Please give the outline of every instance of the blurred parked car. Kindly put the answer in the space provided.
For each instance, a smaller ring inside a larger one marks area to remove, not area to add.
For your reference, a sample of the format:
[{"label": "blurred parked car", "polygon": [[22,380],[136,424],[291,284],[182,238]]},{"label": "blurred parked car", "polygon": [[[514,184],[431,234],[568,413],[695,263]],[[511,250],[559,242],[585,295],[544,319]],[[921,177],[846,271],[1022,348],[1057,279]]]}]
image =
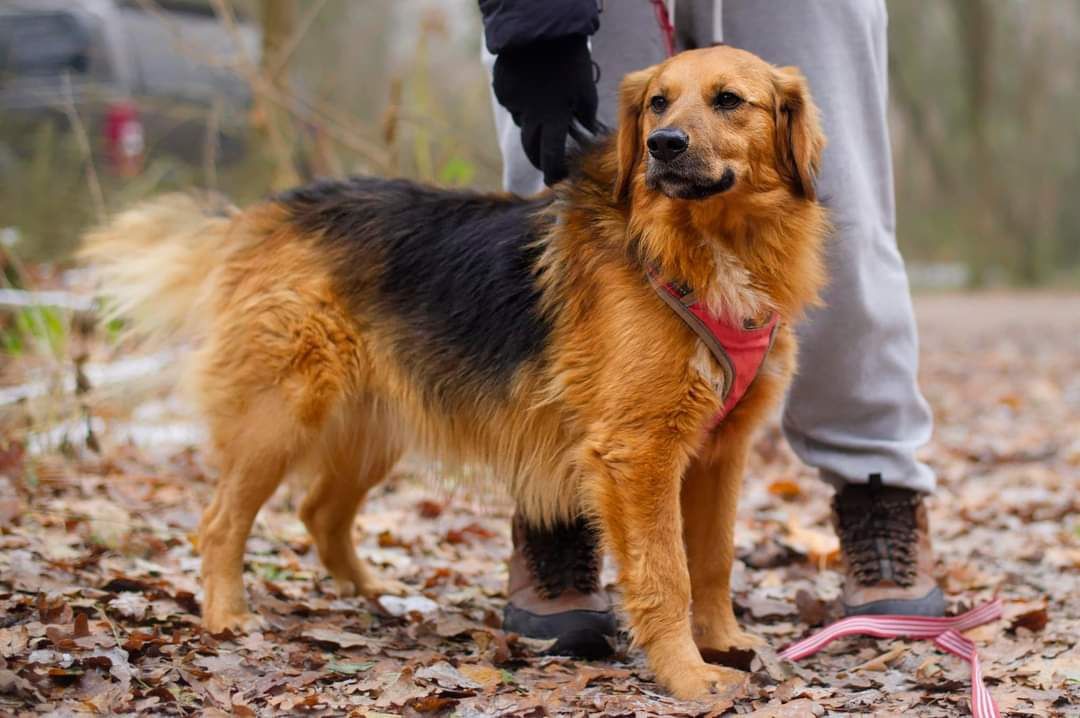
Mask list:
[{"label": "blurred parked car", "polygon": [[0,0],[0,111],[4,119],[33,124],[51,118],[63,118],[69,94],[80,116],[100,141],[111,166],[127,175],[136,170],[147,147],[197,161],[203,156],[210,121],[218,132],[218,161],[227,162],[242,153],[244,121],[251,101],[249,86],[237,70],[243,60],[257,64],[260,39],[258,28],[241,14],[233,31],[216,18],[208,2],[200,0]]}]

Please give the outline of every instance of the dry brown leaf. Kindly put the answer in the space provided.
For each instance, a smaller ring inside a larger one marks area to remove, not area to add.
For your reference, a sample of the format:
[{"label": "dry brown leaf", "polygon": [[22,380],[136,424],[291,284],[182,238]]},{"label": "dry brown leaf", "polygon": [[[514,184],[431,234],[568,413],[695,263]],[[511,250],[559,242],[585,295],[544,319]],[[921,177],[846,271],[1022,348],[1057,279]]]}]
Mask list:
[{"label": "dry brown leaf", "polygon": [[803,526],[799,524],[796,515],[791,515],[786,526],[787,532],[785,539],[790,546],[800,553],[806,556],[810,562],[822,569],[839,563],[840,551],[839,542],[834,533]]},{"label": "dry brown leaf", "polygon": [[828,614],[828,604],[816,596],[806,589],[800,589],[796,592],[795,599],[795,603],[799,618],[802,622],[810,626],[815,626],[822,625],[825,621]]},{"label": "dry brown leaf", "polygon": [[772,495],[777,496],[786,500],[793,500],[800,497],[802,493],[801,485],[792,479],[778,479],[771,482],[768,486],[768,492]]},{"label": "dry brown leaf", "polygon": [[503,675],[502,671],[494,667],[480,664],[464,664],[458,666],[458,671],[462,674],[476,683],[487,689],[492,689],[498,686],[503,680]]},{"label": "dry brown leaf", "polygon": [[1032,631],[1042,631],[1046,626],[1049,620],[1046,602],[1045,601],[1034,604],[1007,604],[1003,615],[1011,630],[1022,628]]},{"label": "dry brown leaf", "polygon": [[854,671],[883,671],[887,669],[889,664],[898,659],[906,653],[908,648],[905,644],[898,644],[886,652],[868,661],[853,668]]},{"label": "dry brown leaf", "polygon": [[329,643],[345,648],[362,647],[369,650],[378,650],[384,643],[378,639],[346,631],[330,628],[310,628],[302,632],[302,636],[318,642]]}]

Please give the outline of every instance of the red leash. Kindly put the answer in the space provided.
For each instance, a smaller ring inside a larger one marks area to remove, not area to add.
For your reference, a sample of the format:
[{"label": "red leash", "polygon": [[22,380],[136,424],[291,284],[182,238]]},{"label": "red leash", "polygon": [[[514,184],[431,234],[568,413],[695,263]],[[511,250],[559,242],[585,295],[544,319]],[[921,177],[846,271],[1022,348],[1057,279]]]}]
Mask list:
[{"label": "red leash", "polygon": [[959,633],[1002,617],[1003,608],[1002,599],[998,598],[963,614],[953,617],[922,617],[891,615],[885,616],[851,616],[832,624],[815,634],[790,645],[779,654],[781,658],[796,661],[816,653],[835,639],[853,635],[868,635],[880,638],[909,638],[932,639],[939,648],[967,661],[971,669],[972,691],[972,713],[975,718],[1001,718],[997,707],[983,682],[982,673],[974,643]]},{"label": "red leash", "polygon": [[675,54],[675,31],[669,15],[667,6],[664,0],[651,0],[653,5],[659,27],[662,33],[668,58]]}]

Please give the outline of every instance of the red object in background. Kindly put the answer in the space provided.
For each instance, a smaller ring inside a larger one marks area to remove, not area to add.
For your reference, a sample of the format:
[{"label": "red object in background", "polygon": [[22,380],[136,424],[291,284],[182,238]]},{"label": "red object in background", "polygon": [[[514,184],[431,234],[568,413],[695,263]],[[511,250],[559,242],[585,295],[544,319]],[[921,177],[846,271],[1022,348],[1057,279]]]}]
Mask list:
[{"label": "red object in background", "polygon": [[119,174],[126,177],[134,176],[141,171],[144,157],[145,143],[144,131],[137,107],[131,101],[119,101],[110,105],[107,111],[104,130],[106,149],[111,167]]}]

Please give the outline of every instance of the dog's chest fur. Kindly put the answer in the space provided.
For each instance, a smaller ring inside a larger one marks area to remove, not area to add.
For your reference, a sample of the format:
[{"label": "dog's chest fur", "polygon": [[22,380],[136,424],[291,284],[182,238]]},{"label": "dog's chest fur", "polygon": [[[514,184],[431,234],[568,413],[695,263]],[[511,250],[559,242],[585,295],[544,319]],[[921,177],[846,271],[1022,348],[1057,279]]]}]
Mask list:
[{"label": "dog's chest fur", "polygon": [[[712,253],[714,265],[713,280],[703,293],[702,300],[710,314],[728,319],[737,325],[741,325],[745,319],[756,323],[774,309],[773,305],[762,291],[755,287],[751,274],[736,256],[722,247],[715,246]],[[690,369],[710,386],[719,399],[723,401],[727,379],[716,358],[700,338],[696,342],[695,350],[690,360]],[[760,371],[768,370],[767,357]]]}]

